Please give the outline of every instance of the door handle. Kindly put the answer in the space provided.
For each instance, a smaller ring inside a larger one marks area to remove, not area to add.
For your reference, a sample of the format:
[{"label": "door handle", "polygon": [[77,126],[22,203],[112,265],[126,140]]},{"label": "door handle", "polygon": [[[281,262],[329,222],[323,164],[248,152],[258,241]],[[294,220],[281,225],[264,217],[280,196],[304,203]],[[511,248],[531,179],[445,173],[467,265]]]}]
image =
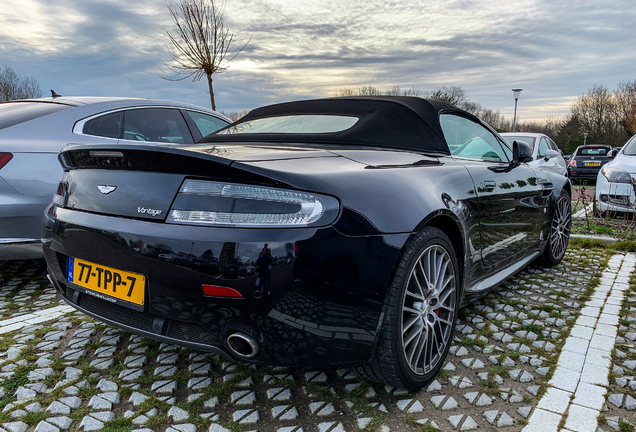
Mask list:
[{"label": "door handle", "polygon": [[496,182],[491,180],[487,180],[489,181],[484,181],[481,186],[482,189],[490,192],[494,190],[496,186]]}]

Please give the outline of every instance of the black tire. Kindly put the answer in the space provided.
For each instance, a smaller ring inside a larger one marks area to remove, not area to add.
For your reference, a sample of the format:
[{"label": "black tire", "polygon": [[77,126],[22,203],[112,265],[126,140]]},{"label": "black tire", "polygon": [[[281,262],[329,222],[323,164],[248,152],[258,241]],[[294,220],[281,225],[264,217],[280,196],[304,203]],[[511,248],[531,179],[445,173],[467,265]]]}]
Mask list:
[{"label": "black tire", "polygon": [[[407,245],[392,283],[386,305],[377,345],[374,355],[368,364],[358,367],[357,372],[369,379],[396,387],[417,390],[430,383],[443,365],[453,339],[460,301],[460,284],[458,266],[454,248],[449,239],[441,230],[431,227],[425,227],[412,238]],[[433,278],[436,283],[435,289],[430,289]]]},{"label": "black tire", "polygon": [[543,253],[538,259],[539,263],[545,266],[550,267],[554,266],[560,263],[565,255],[569,241],[572,217],[571,206],[571,199],[567,191],[563,190],[560,195],[556,203],[550,230],[550,234]]}]

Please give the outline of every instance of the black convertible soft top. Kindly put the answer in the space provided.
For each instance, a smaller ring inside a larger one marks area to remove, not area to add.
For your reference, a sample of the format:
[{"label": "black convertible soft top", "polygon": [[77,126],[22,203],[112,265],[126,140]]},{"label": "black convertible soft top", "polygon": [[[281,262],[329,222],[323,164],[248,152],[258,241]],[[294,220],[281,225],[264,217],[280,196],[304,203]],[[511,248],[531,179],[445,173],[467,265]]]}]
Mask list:
[{"label": "black convertible soft top", "polygon": [[465,115],[470,115],[462,110],[442,102],[428,100],[417,97],[395,96],[361,96],[357,97],[343,97],[298,101],[272,105],[253,110],[237,122],[221,130],[230,129],[245,122],[261,118],[308,114],[354,116],[360,118],[351,128],[337,132],[313,134],[295,133],[291,134],[275,133],[239,133],[223,134],[213,133],[201,139],[198,143],[235,142],[290,143],[326,143],[360,145],[369,145],[383,147],[412,149],[446,154],[450,153],[439,122],[439,114],[441,110],[460,112]]}]

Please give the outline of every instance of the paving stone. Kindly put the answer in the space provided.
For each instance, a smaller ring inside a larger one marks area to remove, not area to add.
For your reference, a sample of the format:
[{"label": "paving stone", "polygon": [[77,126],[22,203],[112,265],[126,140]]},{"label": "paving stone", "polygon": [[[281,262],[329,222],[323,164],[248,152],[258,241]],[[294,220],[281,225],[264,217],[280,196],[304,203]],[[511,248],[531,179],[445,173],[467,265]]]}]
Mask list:
[{"label": "paving stone", "polygon": [[530,406],[524,406],[526,407],[521,407],[517,409],[517,413],[521,415],[524,418],[528,418],[532,410],[532,407]]},{"label": "paving stone", "polygon": [[497,427],[504,427],[513,426],[514,424],[514,420],[504,411],[501,415],[498,422],[497,423]]},{"label": "paving stone", "polygon": [[81,405],[82,401],[79,397],[71,396],[72,397],[68,397],[60,398],[58,401],[74,409],[79,407]]},{"label": "paving stone", "polygon": [[623,394],[613,394],[608,396],[608,401],[614,405],[619,408],[621,407],[623,402],[624,396]]},{"label": "paving stone", "polygon": [[460,428],[461,431],[477,429],[478,425],[475,421],[471,416],[467,416],[462,425]]},{"label": "paving stone", "polygon": [[178,354],[176,353],[163,353],[165,354],[160,354],[157,358],[157,362],[158,364],[167,365],[172,365],[176,363],[178,359]]},{"label": "paving stone", "polygon": [[175,422],[182,422],[188,419],[190,414],[186,411],[177,407],[172,406],[168,412],[168,418],[172,418]]},{"label": "paving stone", "polygon": [[212,381],[211,378],[201,377],[196,377],[190,379],[187,384],[187,387],[193,390],[196,390],[205,388],[211,385]]},{"label": "paving stone", "polygon": [[72,409],[68,406],[58,401],[55,401],[51,403],[47,409],[47,411],[51,412],[51,414],[70,414],[71,410]]},{"label": "paving stone", "polygon": [[245,410],[238,410],[233,413],[233,420],[241,424],[254,424],[260,419],[258,411],[250,409]]},{"label": "paving stone", "polygon": [[175,366],[160,366],[154,370],[154,374],[155,376],[164,377],[169,377],[173,375],[173,374],[177,372],[177,367]]},{"label": "paving stone", "polygon": [[442,410],[449,410],[457,408],[459,406],[456,400],[451,396],[445,403],[442,407]]},{"label": "paving stone", "polygon": [[133,392],[130,397],[128,401],[129,402],[130,402],[136,407],[140,405],[146,400],[150,397],[138,392]]},{"label": "paving stone", "polygon": [[28,426],[26,423],[22,422],[8,422],[6,423],[2,423],[2,427],[6,429],[7,431],[12,432],[24,432],[27,430]]},{"label": "paving stone", "polygon": [[624,408],[630,411],[632,411],[636,410],[636,399],[630,395],[627,395],[625,401],[625,403]]},{"label": "paving stone", "polygon": [[216,423],[212,423],[209,428],[208,432],[231,432],[230,430]]},{"label": "paving stone", "polygon": [[94,367],[95,369],[102,370],[107,370],[112,367],[113,363],[114,365],[114,360],[110,358],[99,358],[92,361],[91,360],[90,366]]},{"label": "paving stone", "polygon": [[145,415],[142,414],[132,419],[132,424],[137,425],[144,425],[149,419],[150,418]]},{"label": "paving stone", "polygon": [[215,396],[214,397],[204,402],[203,406],[205,407],[203,408],[214,408],[218,405],[219,401],[219,397]]},{"label": "paving stone", "polygon": [[101,391],[106,392],[116,392],[119,388],[118,384],[112,381],[104,379],[102,379],[98,382],[97,386]]},{"label": "paving stone", "polygon": [[94,431],[101,430],[104,426],[103,422],[100,421],[90,416],[85,416],[80,423],[80,424],[79,428],[84,430],[85,431]]},{"label": "paving stone", "polygon": [[139,378],[144,374],[144,370],[142,369],[125,369],[127,370],[123,370],[119,375],[120,376],[118,377],[124,381],[133,381]]},{"label": "paving stone", "polygon": [[464,416],[463,414],[459,414],[461,415],[457,415],[449,416],[447,419],[449,422],[453,427],[453,428],[457,428],[460,422]]},{"label": "paving stone", "polygon": [[59,432],[60,430],[59,428],[45,421],[40,421],[37,425],[35,429],[35,432]]},{"label": "paving stone", "polygon": [[485,394],[482,394],[475,404],[475,405],[479,407],[491,405],[493,400],[491,397]]},{"label": "paving stone", "polygon": [[16,391],[15,395],[18,400],[24,400],[31,399],[37,396],[37,392],[31,389],[25,388],[26,387],[21,387]]},{"label": "paving stone", "polygon": [[114,413],[105,411],[106,412],[95,412],[91,413],[91,416],[103,422],[107,422],[112,420],[116,417]]}]

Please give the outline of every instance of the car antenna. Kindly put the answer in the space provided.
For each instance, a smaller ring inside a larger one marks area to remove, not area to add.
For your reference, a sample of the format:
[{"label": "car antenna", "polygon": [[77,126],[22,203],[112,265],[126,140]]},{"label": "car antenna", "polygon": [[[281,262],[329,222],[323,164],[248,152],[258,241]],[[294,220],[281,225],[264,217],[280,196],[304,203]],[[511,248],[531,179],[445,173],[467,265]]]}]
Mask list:
[{"label": "car antenna", "polygon": [[52,98],[61,97],[63,96],[59,94],[58,94],[52,89],[50,89]]}]

